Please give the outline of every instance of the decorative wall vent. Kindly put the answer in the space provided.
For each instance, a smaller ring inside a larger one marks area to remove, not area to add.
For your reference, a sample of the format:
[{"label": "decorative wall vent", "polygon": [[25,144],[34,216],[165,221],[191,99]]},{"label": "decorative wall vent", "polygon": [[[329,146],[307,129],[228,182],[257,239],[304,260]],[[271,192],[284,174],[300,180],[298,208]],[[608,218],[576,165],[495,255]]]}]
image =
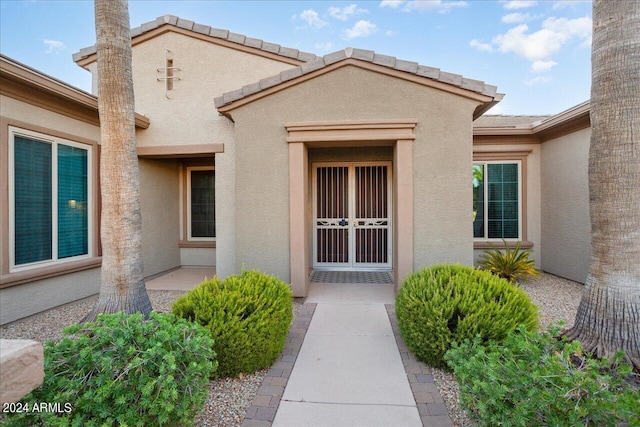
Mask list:
[{"label": "decorative wall vent", "polygon": [[174,74],[181,71],[181,69],[177,67],[174,67],[174,62],[171,50],[165,50],[165,67],[157,68],[157,72],[163,73],[163,76],[156,79],[159,81],[163,81],[165,88],[165,95],[167,99],[171,99],[168,93],[174,89],[174,82],[182,79]]}]

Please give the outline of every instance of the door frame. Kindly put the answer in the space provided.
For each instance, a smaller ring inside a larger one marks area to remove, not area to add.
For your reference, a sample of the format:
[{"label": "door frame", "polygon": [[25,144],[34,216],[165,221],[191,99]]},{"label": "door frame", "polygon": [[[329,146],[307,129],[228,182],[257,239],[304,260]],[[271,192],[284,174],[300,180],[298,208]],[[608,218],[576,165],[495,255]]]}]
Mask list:
[{"label": "door frame", "polygon": [[290,278],[293,295],[302,297],[308,294],[312,256],[311,229],[311,186],[309,182],[311,176],[308,149],[318,147],[327,148],[380,146],[385,145],[393,147],[393,216],[394,220],[393,235],[393,271],[395,290],[414,269],[413,143],[416,138],[415,129],[419,120],[413,118],[399,119],[386,119],[285,123],[286,141],[289,147],[289,234]]},{"label": "door frame", "polygon": [[[318,270],[373,271],[390,271],[393,267],[393,199],[393,170],[391,161],[344,161],[328,162],[313,162],[311,166],[312,174],[312,199],[311,203],[312,209],[312,268]],[[355,169],[360,166],[385,166],[387,170],[386,178],[387,212],[387,239],[386,243],[387,263],[357,263],[356,258],[356,237],[357,221],[355,217],[356,211],[356,202],[355,198],[356,192],[356,178]],[[347,182],[347,214],[348,246],[348,262],[344,263],[317,262],[318,238],[317,232],[318,228],[317,207],[318,196],[317,175],[318,168],[327,167],[344,167],[348,167]]]}]

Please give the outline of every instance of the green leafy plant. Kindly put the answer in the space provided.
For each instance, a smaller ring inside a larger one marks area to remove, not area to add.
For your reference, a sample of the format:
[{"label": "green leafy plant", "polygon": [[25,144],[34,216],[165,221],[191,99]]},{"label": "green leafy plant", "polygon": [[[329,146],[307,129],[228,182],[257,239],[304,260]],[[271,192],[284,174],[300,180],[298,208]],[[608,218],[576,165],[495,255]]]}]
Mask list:
[{"label": "green leafy plant", "polygon": [[525,250],[521,249],[521,243],[517,242],[514,248],[510,248],[508,243],[503,239],[505,248],[504,251],[497,249],[488,249],[480,256],[481,260],[480,267],[489,271],[496,275],[505,279],[512,283],[516,283],[519,280],[538,276],[540,271],[535,268],[535,262],[529,259],[531,252],[528,248]]},{"label": "green leafy plant", "polygon": [[482,426],[510,425],[515,427],[546,426],[640,426],[640,379],[623,360],[622,353],[613,361],[594,359],[583,353],[578,341],[571,342],[557,337],[558,328],[554,326],[546,333],[539,334],[521,327],[502,343],[493,342],[484,344],[478,339],[465,341],[462,345],[455,345],[445,356],[460,386],[462,403],[472,418]]},{"label": "green leafy plant", "polygon": [[99,316],[96,322],[73,326],[64,330],[66,337],[59,342],[45,342],[45,376],[43,384],[24,398],[22,402],[30,407],[41,402],[60,405],[55,411],[21,413],[9,416],[6,425],[15,426],[151,426],[193,426],[195,415],[201,410],[209,390],[208,385],[210,376],[216,369],[212,340],[206,330],[197,325],[171,315],[152,312],[147,320],[141,314],[127,315],[120,313]]},{"label": "green leafy plant", "polygon": [[217,374],[221,376],[236,376],[241,373],[249,373],[270,366],[282,352],[293,314],[292,300],[290,287],[278,278],[255,271],[245,271],[240,276],[234,275],[222,280],[215,278],[202,283],[175,302],[172,308],[174,314],[200,324],[209,330],[214,341],[214,349],[218,357],[219,367]]},{"label": "green leafy plant", "polygon": [[447,368],[443,357],[453,342],[461,342],[479,335],[483,342],[491,340],[500,341],[521,324],[533,331],[538,326],[536,309],[525,292],[506,281],[486,271],[455,265],[439,265],[434,267],[423,269],[410,275],[400,289],[396,298],[396,312],[400,332],[409,348],[417,358],[434,367]]}]

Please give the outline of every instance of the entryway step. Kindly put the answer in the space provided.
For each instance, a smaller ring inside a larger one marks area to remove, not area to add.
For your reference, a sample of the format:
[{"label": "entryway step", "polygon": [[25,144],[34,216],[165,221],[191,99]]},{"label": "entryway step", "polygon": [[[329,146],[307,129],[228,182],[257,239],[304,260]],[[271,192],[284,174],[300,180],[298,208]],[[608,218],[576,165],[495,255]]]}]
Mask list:
[{"label": "entryway step", "polygon": [[393,284],[393,278],[390,271],[335,271],[313,270],[309,278],[310,283],[344,284]]}]

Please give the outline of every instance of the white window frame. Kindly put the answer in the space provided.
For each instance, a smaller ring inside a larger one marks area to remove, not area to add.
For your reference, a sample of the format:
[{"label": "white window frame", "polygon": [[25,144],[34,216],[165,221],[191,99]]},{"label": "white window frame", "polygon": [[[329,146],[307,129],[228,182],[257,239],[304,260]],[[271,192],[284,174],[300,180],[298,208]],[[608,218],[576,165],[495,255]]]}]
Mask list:
[{"label": "white window frame", "polygon": [[[192,233],[191,228],[192,221],[191,220],[191,172],[194,171],[211,170],[215,170],[215,166],[188,166],[186,169],[186,175],[187,207],[187,240],[190,241],[215,242],[217,237],[193,237],[191,233]],[[217,236],[217,229],[216,233]]]},{"label": "white window frame", "polygon": [[[523,232],[523,193],[522,170],[523,168],[521,160],[514,160],[502,159],[500,160],[474,160],[471,165],[483,165],[485,177],[483,175],[484,195],[483,203],[484,215],[484,226],[485,236],[488,236],[488,180],[486,179],[487,167],[488,164],[517,164],[518,170],[518,236],[515,238],[505,238],[504,240],[508,242],[517,242],[522,240]],[[474,242],[502,242],[503,238],[474,237]]]},{"label": "white window frame", "polygon": [[[93,208],[93,154],[91,145],[76,142],[42,133],[10,126],[9,133],[8,185],[9,189],[9,273],[17,272],[66,263],[91,258],[93,254]],[[15,265],[15,136],[20,136],[52,145],[51,169],[52,173],[52,219],[51,223],[52,237],[52,259],[17,265]],[[88,253],[81,255],[59,259],[58,254],[58,145],[70,146],[87,151],[87,225]]]}]

